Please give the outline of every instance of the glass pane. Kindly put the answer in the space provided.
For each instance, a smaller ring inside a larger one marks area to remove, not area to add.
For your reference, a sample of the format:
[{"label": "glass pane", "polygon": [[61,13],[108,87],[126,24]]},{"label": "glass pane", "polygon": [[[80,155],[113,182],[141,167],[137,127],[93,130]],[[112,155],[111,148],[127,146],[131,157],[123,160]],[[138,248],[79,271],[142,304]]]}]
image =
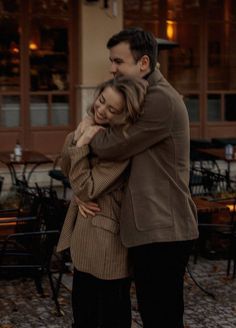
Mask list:
[{"label": "glass pane", "polygon": [[124,27],[131,27],[138,26],[146,30],[150,31],[156,36],[158,36],[159,28],[158,14],[159,12],[159,4],[160,0],[132,0],[130,1],[123,1],[124,19]]},{"label": "glass pane", "polygon": [[189,117],[190,122],[199,122],[200,118],[199,103],[199,97],[195,95],[184,96],[184,101],[188,111]]},{"label": "glass pane", "polygon": [[157,21],[147,21],[131,20],[127,20],[129,19],[125,20],[124,25],[125,28],[131,27],[138,26],[144,29],[145,30],[149,31],[153,33],[153,35],[157,37],[159,33],[159,22]]},{"label": "glass pane", "polygon": [[30,115],[31,125],[34,126],[45,126],[49,124],[48,117],[48,110],[49,112],[48,103],[48,97],[46,96],[31,96],[30,103]]},{"label": "glass pane", "polygon": [[230,21],[234,23],[236,23],[236,6],[234,5],[235,6],[231,6],[230,15]]},{"label": "glass pane", "polygon": [[236,89],[236,41],[235,43],[236,37],[236,24],[232,24],[229,26],[229,30],[227,34],[226,41],[226,60],[225,58],[226,63],[225,64],[228,69],[227,68],[228,80],[228,88],[231,89]]},{"label": "glass pane", "polygon": [[53,96],[52,99],[52,125],[67,125],[69,122],[69,111],[68,96]]},{"label": "glass pane", "polygon": [[175,33],[177,37],[177,41],[180,46],[169,51],[168,77],[171,82],[177,89],[181,91],[188,90],[192,90],[199,89],[199,85],[200,81],[199,79],[200,57],[200,43],[199,36],[200,38],[199,26],[185,23],[178,22],[174,25]]},{"label": "glass pane", "polygon": [[167,19],[170,20],[180,20],[184,19],[192,22],[199,19],[201,13],[200,6],[200,1],[196,0],[186,0],[188,1],[180,0],[167,0],[167,8],[168,6],[167,15]]},{"label": "glass pane", "polygon": [[51,2],[45,1],[36,1],[32,2],[32,13],[30,31],[30,41],[29,45],[30,51],[31,91],[45,90],[68,90],[68,76],[69,72],[68,67],[68,21],[69,21],[67,1],[60,0]]},{"label": "glass pane", "polygon": [[147,1],[142,1],[142,9],[141,7],[142,12],[142,16],[144,15],[148,15],[151,19],[151,17],[154,18],[155,16],[156,20],[158,18],[159,6],[159,1],[157,0],[145,0]]},{"label": "glass pane", "polygon": [[51,1],[45,0],[33,0],[35,1],[31,1],[32,11],[34,13],[38,13],[39,15],[41,14],[49,16],[55,16],[55,12],[57,16],[67,16],[68,14],[68,1],[70,0],[55,0]]},{"label": "glass pane", "polygon": [[220,95],[208,95],[207,106],[207,117],[208,121],[221,121],[221,100]]},{"label": "glass pane", "polygon": [[1,0],[0,3],[0,11],[3,16],[6,16],[10,14],[10,13],[14,13],[19,12],[19,0],[10,0],[12,1],[6,0]]},{"label": "glass pane", "polygon": [[228,121],[236,121],[236,94],[232,95],[225,95],[225,120]]},{"label": "glass pane", "polygon": [[213,23],[209,25],[208,32],[209,36],[208,41],[208,87],[210,90],[231,89],[235,89],[236,87],[236,44],[234,41],[236,38],[236,24],[223,24]]},{"label": "glass pane", "polygon": [[[17,1],[4,1],[0,3],[0,10],[1,14],[0,25],[0,81],[0,91],[12,91],[19,90],[20,78],[20,46],[19,23],[19,17],[18,13]],[[11,14],[11,11],[17,10],[14,14]]]},{"label": "glass pane", "polygon": [[207,19],[211,21],[215,20],[219,20],[223,21],[224,20],[224,16],[225,10],[223,9],[227,6],[227,2],[229,5],[229,1],[219,0],[208,0],[207,3]]},{"label": "glass pane", "polygon": [[128,16],[132,15],[135,12],[137,14],[140,12],[142,4],[140,3],[143,1],[137,0],[131,0],[127,1],[124,1],[124,12],[125,18],[127,14]]},{"label": "glass pane", "polygon": [[[154,19],[158,19],[159,5],[159,1],[161,0],[130,0],[128,1],[123,1],[124,11],[124,19],[128,19],[132,18],[137,20],[142,19],[140,20],[148,18],[150,20]],[[136,26],[140,26],[139,23],[138,25],[134,25]]]},{"label": "glass pane", "polygon": [[236,22],[236,12],[235,1],[233,0],[208,0],[207,3],[207,20],[210,21],[219,21],[232,22]]},{"label": "glass pane", "polygon": [[4,127],[18,127],[20,124],[20,96],[2,96],[2,107],[0,113],[1,111],[1,123],[0,125]]}]

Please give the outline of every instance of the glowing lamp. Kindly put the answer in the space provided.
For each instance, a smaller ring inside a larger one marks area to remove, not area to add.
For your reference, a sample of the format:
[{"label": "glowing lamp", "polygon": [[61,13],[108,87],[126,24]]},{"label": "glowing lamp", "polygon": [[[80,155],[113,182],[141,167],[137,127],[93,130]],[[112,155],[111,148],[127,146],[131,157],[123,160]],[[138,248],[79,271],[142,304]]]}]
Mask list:
[{"label": "glowing lamp", "polygon": [[29,45],[29,49],[32,50],[37,50],[38,48],[37,44],[34,42],[30,42]]}]

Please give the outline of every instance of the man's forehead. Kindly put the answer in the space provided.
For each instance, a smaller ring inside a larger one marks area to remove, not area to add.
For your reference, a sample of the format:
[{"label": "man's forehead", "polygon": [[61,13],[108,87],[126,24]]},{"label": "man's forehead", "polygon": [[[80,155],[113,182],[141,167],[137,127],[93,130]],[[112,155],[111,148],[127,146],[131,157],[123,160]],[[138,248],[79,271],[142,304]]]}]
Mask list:
[{"label": "man's forehead", "polygon": [[111,52],[119,52],[126,51],[130,52],[130,44],[127,42],[121,42],[111,48],[110,49]]},{"label": "man's forehead", "polygon": [[130,45],[128,43],[122,42],[115,46],[110,49],[110,58],[114,59],[118,59],[128,55],[132,55],[130,48]]},{"label": "man's forehead", "polygon": [[113,61],[123,61],[123,56],[122,55],[118,56],[120,55],[112,55],[112,53],[109,57],[110,60]]}]

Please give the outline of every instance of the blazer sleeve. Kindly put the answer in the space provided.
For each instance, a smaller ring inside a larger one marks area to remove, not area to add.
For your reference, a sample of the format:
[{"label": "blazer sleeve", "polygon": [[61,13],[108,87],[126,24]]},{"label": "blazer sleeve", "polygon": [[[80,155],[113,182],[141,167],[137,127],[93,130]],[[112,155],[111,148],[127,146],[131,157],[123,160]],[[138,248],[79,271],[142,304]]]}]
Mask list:
[{"label": "blazer sleeve", "polygon": [[90,145],[92,150],[99,158],[113,160],[123,160],[131,157],[141,152],[157,143],[170,135],[170,130],[172,125],[173,115],[172,103],[170,98],[162,92],[158,92],[154,86],[145,97],[144,112],[138,120],[127,129],[127,138],[124,134],[121,127],[117,126],[110,127],[103,131],[99,131],[92,140]]},{"label": "blazer sleeve", "polygon": [[99,161],[96,165],[92,166],[88,157],[90,150],[88,145],[79,148],[77,147],[69,147],[68,150],[71,162],[71,165],[69,173],[69,178],[72,190],[82,201],[86,201],[93,200],[97,198],[103,193],[104,193],[114,184],[118,181],[121,175],[127,167],[130,161],[117,162],[105,161]]}]

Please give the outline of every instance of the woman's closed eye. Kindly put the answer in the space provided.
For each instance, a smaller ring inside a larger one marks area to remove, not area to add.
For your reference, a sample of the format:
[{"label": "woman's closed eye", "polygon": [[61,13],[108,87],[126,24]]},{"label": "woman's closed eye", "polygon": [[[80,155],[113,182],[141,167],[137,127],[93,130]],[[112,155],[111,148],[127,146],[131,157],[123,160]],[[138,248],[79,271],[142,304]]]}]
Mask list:
[{"label": "woman's closed eye", "polygon": [[110,113],[114,115],[118,115],[122,113],[122,111],[120,111],[113,107],[109,107],[108,109]]},{"label": "woman's closed eye", "polygon": [[105,104],[105,98],[101,95],[99,98],[99,100],[101,104]]},{"label": "woman's closed eye", "polygon": [[118,115],[123,111],[117,110],[119,109],[112,107],[114,106],[108,106],[110,105],[106,103],[106,101],[105,97],[101,94],[101,96],[99,98],[99,102],[103,105],[107,105],[107,108],[110,113],[114,115]]},{"label": "woman's closed eye", "polygon": [[104,125],[105,124],[110,124],[116,116],[116,121],[120,116],[124,109],[124,98],[122,94],[111,87],[109,86],[104,89],[94,103],[94,105],[95,123]]}]

